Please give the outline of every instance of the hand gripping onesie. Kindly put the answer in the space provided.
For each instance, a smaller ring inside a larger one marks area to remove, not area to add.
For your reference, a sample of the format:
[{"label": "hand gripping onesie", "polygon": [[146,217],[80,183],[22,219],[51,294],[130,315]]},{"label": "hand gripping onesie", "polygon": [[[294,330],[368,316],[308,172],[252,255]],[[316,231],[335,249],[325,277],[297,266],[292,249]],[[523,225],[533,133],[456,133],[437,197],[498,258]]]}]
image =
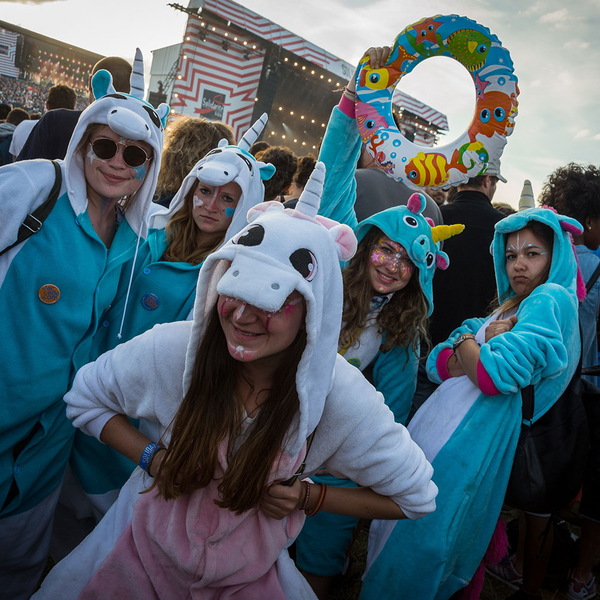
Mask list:
[{"label": "hand gripping onesie", "polygon": [[[102,315],[101,323],[94,337],[91,360],[117,345],[145,332],[157,324],[183,320],[191,317],[201,264],[194,265],[184,262],[170,262],[162,259],[168,243],[165,228],[172,216],[180,210],[190,189],[200,180],[210,185],[220,186],[233,181],[240,186],[242,193],[224,238],[223,243],[239,232],[246,224],[246,214],[250,208],[263,201],[264,195],[263,181],[272,177],[275,167],[258,161],[247,151],[265,127],[267,117],[265,113],[244,135],[237,146],[227,146],[226,141],[199,161],[185,178],[168,211],[155,213],[150,217],[149,234],[135,258],[130,260],[122,272],[116,297],[109,310]],[[133,462],[88,436],[77,431],[70,465],[92,506],[94,516],[99,519],[115,500],[119,490],[136,466]],[[81,505],[78,509],[79,515],[90,512]]]},{"label": "hand gripping onesie", "polygon": [[[304,456],[307,436],[316,430],[307,458],[305,474],[310,475],[323,465],[394,499],[412,519],[434,510],[436,487],[430,480],[432,472],[422,453],[360,372],[337,355],[337,340],[341,320],[342,282],[339,261],[351,258],[357,243],[349,228],[316,216],[324,169],[319,165],[294,211],[276,202],[264,203],[250,210],[248,227],[207,258],[200,272],[193,321],[162,325],[118,347],[81,369],[70,393],[65,398],[75,425],[99,437],[105,423],[118,412],[155,421],[168,443],[168,428],[191,379],[196,352],[205,330],[207,315],[213,310],[219,294],[234,297],[267,311],[278,311],[290,293],[296,289],[305,300],[307,343],[299,364],[296,379],[300,405],[282,449],[282,460],[271,478],[284,479],[292,475]],[[148,482],[138,468],[95,531],[71,555],[53,569],[36,598],[76,598],[92,573],[90,589],[120,580],[118,553],[120,548],[134,540],[149,578],[135,579],[133,598],[147,594],[150,586],[160,598],[188,598],[192,589],[196,598],[232,597],[249,598],[314,598],[312,592],[292,563],[286,549],[299,533],[305,516],[298,510],[282,521],[274,521],[255,509],[238,515],[216,507],[212,500],[216,493],[217,481],[185,497],[168,503],[155,501],[154,494],[138,494]],[[158,569],[157,547],[169,567]],[[102,561],[114,545],[117,554]],[[169,522],[168,534],[160,525]],[[237,349],[241,359],[246,349]]]},{"label": "hand gripping onesie", "polygon": [[[3,341],[3,359],[0,363],[0,405],[2,428],[0,439],[0,519],[11,518],[10,522],[0,520],[0,532],[9,532],[9,524],[28,517],[29,511],[58,492],[70,451],[74,430],[64,415],[65,406],[62,400],[77,367],[88,362],[91,339],[101,315],[113,301],[123,265],[133,256],[138,234],[146,235],[145,217],[157,178],[163,141],[163,125],[161,121],[168,109],[165,105],[157,111],[141,100],[130,95],[113,93],[109,72],[100,71],[94,76],[93,85],[98,99],[83,112],[74,131],[65,160],[59,161],[63,179],[57,202],[39,232],[0,256],[0,337]],[[77,151],[89,124],[106,124],[117,133],[127,138],[146,141],[155,151],[144,180],[118,228],[109,251],[95,232],[87,211],[86,182],[82,165],[88,150]],[[16,162],[0,169],[0,250],[16,242],[19,227],[27,214],[32,212],[46,200],[55,181],[55,171],[49,160]],[[11,564],[21,563],[18,549],[5,539],[2,545],[10,555]],[[20,541],[39,534],[35,527],[28,525],[18,536]],[[45,520],[38,515],[33,521],[39,524]],[[25,574],[25,579],[37,580],[35,575]],[[35,548],[48,547],[35,541]],[[23,550],[23,557],[28,557],[29,550]]]},{"label": "hand gripping onesie", "polygon": [[[408,430],[434,466],[439,493],[438,511],[420,523],[374,521],[369,540],[368,570],[365,576],[361,599],[397,597],[444,600],[469,583],[486,550],[499,515],[512,465],[522,419],[520,390],[533,383],[536,401],[534,421],[545,413],[566,388],[577,366],[580,350],[577,307],[577,269],[570,233],[581,233],[578,222],[545,209],[528,209],[498,221],[492,246],[500,303],[514,295],[506,271],[506,241],[509,234],[522,229],[531,221],[538,221],[550,227],[554,234],[552,258],[548,280],[534,289],[520,304],[516,313],[518,321],[510,331],[485,341],[485,330],[490,321],[499,317],[469,319],[430,354],[427,364],[429,378],[442,384],[417,412]],[[464,332],[474,333],[481,348],[478,368],[479,388],[465,376],[449,378],[445,367],[455,339]]]}]

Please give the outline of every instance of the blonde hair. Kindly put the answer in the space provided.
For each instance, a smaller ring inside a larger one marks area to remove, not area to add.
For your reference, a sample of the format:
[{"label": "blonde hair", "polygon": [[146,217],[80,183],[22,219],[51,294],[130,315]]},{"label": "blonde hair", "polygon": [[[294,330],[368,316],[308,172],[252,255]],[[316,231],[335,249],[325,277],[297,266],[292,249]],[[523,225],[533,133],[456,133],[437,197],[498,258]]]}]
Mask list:
[{"label": "blonde hair", "polygon": [[210,151],[215,148],[222,139],[226,139],[230,145],[235,143],[233,129],[224,123],[208,121],[204,119],[191,117],[181,117],[168,126],[162,156],[161,167],[158,177],[155,195],[155,199],[175,194],[194,165]]},{"label": "blonde hair", "polygon": [[[427,303],[419,282],[418,269],[416,268],[407,286],[394,293],[390,300],[383,308],[377,318],[380,333],[385,334],[385,341],[381,347],[381,352],[388,352],[396,346],[404,347],[409,359],[409,348],[418,355],[420,338],[428,343],[427,322]],[[339,342],[340,347],[352,345],[359,336],[361,329],[365,327],[369,312],[373,290],[369,274],[370,255],[378,240],[384,233],[373,225],[360,243],[356,254],[343,273],[344,293],[343,325],[340,333]]]}]

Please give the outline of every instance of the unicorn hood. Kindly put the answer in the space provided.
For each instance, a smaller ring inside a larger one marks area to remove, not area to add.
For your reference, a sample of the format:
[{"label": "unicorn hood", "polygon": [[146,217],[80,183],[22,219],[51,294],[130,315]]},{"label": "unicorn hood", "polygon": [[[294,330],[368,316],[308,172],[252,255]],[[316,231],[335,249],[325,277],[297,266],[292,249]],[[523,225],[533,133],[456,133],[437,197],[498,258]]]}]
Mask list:
[{"label": "unicorn hood", "polygon": [[438,242],[451,236],[459,233],[464,229],[464,225],[441,226],[433,227],[433,221],[423,216],[422,212],[426,206],[426,199],[422,194],[416,193],[410,197],[406,206],[396,206],[380,212],[360,222],[356,231],[358,242],[362,240],[370,229],[374,226],[380,229],[385,235],[405,248],[411,260],[418,269],[419,282],[426,300],[428,317],[433,312],[433,277],[436,266],[445,270],[449,264],[448,255],[441,250]]},{"label": "unicorn hood", "polygon": [[325,169],[323,163],[318,163],[295,209],[285,209],[281,203],[272,201],[259,204],[248,212],[248,225],[205,260],[200,272],[194,311],[194,319],[187,352],[183,381],[184,393],[189,387],[196,354],[210,313],[214,308],[219,295],[234,297],[269,312],[275,312],[281,308],[289,294],[296,290],[303,296],[306,306],[305,322],[307,342],[296,373],[296,383],[301,406],[285,442],[285,449],[292,457],[296,455],[321,418],[326,398],[332,386],[341,320],[343,298],[340,260],[349,260],[355,253],[357,242],[351,228],[317,215]]},{"label": "unicorn hood", "polygon": [[266,112],[240,140],[237,146],[227,144],[227,140],[222,140],[217,148],[206,154],[192,169],[183,182],[167,211],[159,211],[150,216],[150,228],[164,229],[171,218],[183,205],[187,194],[199,181],[212,186],[221,186],[234,181],[240,186],[242,193],[224,238],[225,242],[241,230],[247,223],[246,216],[249,210],[264,199],[264,186],[263,181],[271,178],[275,172],[275,167],[256,160],[248,151],[251,146],[261,133],[267,121]]},{"label": "unicorn hood", "polygon": [[143,66],[141,52],[137,48],[131,80],[132,95],[120,92],[116,92],[112,84],[112,76],[108,71],[100,70],[92,77],[92,89],[96,100],[81,114],[69,144],[65,160],[66,167],[65,178],[70,199],[75,213],[80,214],[87,209],[86,185],[83,163],[89,149],[85,149],[83,154],[77,149],[89,125],[96,123],[109,126],[114,132],[127,139],[143,141],[149,144],[153,150],[153,159],[145,164],[146,173],[143,184],[136,194],[135,201],[127,210],[125,217],[134,231],[146,235],[146,215],[155,189],[160,167],[165,125],[169,107],[162,103],[157,110],[142,99],[143,91]]},{"label": "unicorn hood", "polygon": [[551,264],[547,282],[556,284],[567,289],[577,299],[577,279],[578,267],[570,234],[578,235],[582,233],[583,229],[579,222],[572,218],[557,214],[553,210],[542,208],[531,208],[506,217],[495,225],[495,233],[491,248],[493,256],[500,305],[514,294],[506,272],[506,242],[509,234],[520,230],[527,226],[531,221],[537,221],[549,227],[554,233]]}]

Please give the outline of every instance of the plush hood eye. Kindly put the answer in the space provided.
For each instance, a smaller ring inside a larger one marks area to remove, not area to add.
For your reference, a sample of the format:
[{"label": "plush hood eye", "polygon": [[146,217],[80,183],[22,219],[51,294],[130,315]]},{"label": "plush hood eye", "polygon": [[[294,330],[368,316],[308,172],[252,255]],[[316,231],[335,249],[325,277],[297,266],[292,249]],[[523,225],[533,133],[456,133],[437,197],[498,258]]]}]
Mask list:
[{"label": "plush hood eye", "polygon": [[317,262],[313,253],[307,249],[301,248],[292,253],[289,258],[291,264],[302,276],[305,279],[309,282],[313,280],[317,272]]},{"label": "plush hood eye", "polygon": [[237,237],[233,239],[233,243],[245,246],[257,246],[261,244],[264,238],[265,232],[263,226],[259,224],[255,224],[242,231]]},{"label": "plush hood eye", "polygon": [[426,255],[426,263],[427,267],[431,267],[433,265],[434,261],[434,256],[431,252]]},{"label": "plush hood eye", "polygon": [[408,226],[413,227],[413,228],[418,226],[418,222],[416,218],[412,216],[408,215],[403,218],[403,220]]}]

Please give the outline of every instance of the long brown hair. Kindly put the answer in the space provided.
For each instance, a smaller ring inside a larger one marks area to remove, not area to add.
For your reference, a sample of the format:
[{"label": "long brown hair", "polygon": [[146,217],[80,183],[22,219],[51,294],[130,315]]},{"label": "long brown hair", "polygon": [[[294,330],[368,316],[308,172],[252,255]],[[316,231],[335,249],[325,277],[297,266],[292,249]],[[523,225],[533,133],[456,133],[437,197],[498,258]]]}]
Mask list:
[{"label": "long brown hair", "polygon": [[217,249],[223,241],[226,231],[215,243],[213,235],[208,236],[209,244],[198,245],[198,236],[199,230],[193,216],[193,197],[197,183],[196,181],[186,195],[182,206],[171,218],[165,229],[168,246],[163,255],[163,260],[170,262],[185,262],[195,265],[200,264],[206,257]]},{"label": "long brown hair", "polygon": [[[387,352],[396,346],[406,347],[408,361],[408,349],[411,348],[417,355],[420,339],[428,340],[427,329],[427,307],[424,295],[419,283],[417,267],[406,287],[394,293],[391,299],[383,308],[377,318],[380,333],[385,333],[385,342],[381,347],[382,352]],[[352,345],[367,321],[373,290],[369,275],[370,255],[378,240],[384,233],[373,225],[361,241],[354,257],[343,273],[344,292],[343,325],[340,333],[339,346]]]},{"label": "long brown hair", "polygon": [[[522,294],[516,294],[508,298],[500,306],[498,298],[492,304],[493,313],[499,312],[501,318],[514,309],[519,307],[520,303],[538,286],[547,281],[551,267],[554,238],[554,232],[550,227],[538,221],[532,221],[527,222],[527,225],[519,230],[528,229],[545,242],[548,247],[548,262],[544,273],[541,274],[538,282],[535,287]],[[503,239],[505,245],[509,234],[506,234]]]},{"label": "long brown hair", "polygon": [[296,371],[306,344],[306,329],[301,329],[293,343],[288,347],[286,356],[277,370],[247,438],[234,453],[234,446],[241,429],[243,418],[243,404],[235,396],[237,382],[243,377],[243,364],[231,357],[215,306],[209,317],[206,331],[196,354],[190,386],[171,425],[172,437],[151,489],[156,485],[161,496],[167,501],[207,486],[214,477],[218,463],[218,446],[228,438],[228,466],[218,487],[221,498],[216,504],[237,513],[247,511],[258,505],[264,491],[272,467],[285,442],[295,416],[299,409],[299,400],[296,388]]}]

